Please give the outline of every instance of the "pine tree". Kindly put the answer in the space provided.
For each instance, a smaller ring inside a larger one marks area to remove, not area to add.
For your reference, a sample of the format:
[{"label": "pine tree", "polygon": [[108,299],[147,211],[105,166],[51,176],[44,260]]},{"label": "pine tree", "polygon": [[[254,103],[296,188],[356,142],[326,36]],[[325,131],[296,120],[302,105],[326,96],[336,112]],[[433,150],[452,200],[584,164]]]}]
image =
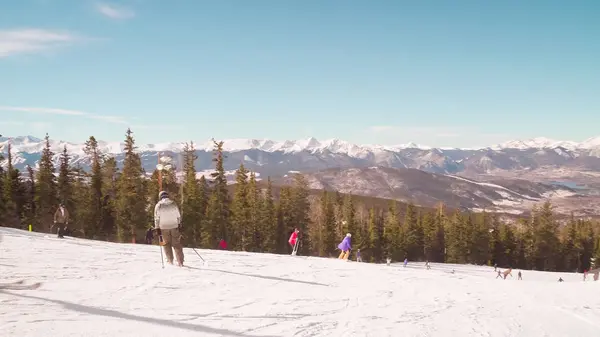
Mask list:
[{"label": "pine tree", "polygon": [[[283,254],[291,252],[291,248],[288,248],[288,236],[294,231],[295,225],[294,213],[291,187],[287,186],[283,186],[280,191],[279,200],[277,204],[277,225],[276,238],[277,252]],[[302,232],[298,235],[301,237],[306,234]]]},{"label": "pine tree", "polygon": [[96,238],[102,232],[103,226],[102,219],[103,197],[102,193],[103,181],[103,175],[102,171],[103,157],[95,137],[91,136],[85,144],[84,152],[91,161],[90,184],[89,186],[90,190],[88,196],[90,198],[87,204],[89,208],[89,217],[86,232],[89,238]]},{"label": "pine tree", "polygon": [[356,218],[356,212],[354,200],[351,194],[347,194],[345,197],[341,198],[342,202],[342,213],[341,218],[345,228],[345,230],[339,233],[339,237],[343,237],[347,233],[351,233],[353,245],[356,249],[360,249],[360,247],[368,245],[369,239],[367,236],[366,241],[362,234],[357,223]]},{"label": "pine tree", "polygon": [[411,260],[417,260],[423,257],[423,229],[419,226],[419,222],[415,205],[410,202],[407,206],[405,216],[403,228],[404,236],[404,248],[406,252],[407,258]]},{"label": "pine tree", "polygon": [[[72,218],[74,213],[75,206],[82,207],[86,207],[85,199],[81,204],[76,205],[74,197],[73,182],[73,174],[70,165],[71,158],[65,145],[60,156],[59,173],[57,181],[57,196],[59,202],[65,205]],[[73,218],[69,224],[73,228]]]},{"label": "pine tree", "polygon": [[39,222],[33,224],[36,229],[48,231],[53,223],[53,216],[57,206],[57,185],[56,187],[55,169],[52,161],[54,154],[51,149],[49,136],[46,133],[45,140],[45,145],[39,161],[39,166],[36,179],[37,183],[35,202],[36,202],[36,210],[38,214],[37,218]]},{"label": "pine tree", "polygon": [[7,200],[5,199],[4,186],[5,172],[3,167],[3,163],[5,159],[2,153],[3,147],[0,146],[0,224],[6,223],[5,222],[5,217]]},{"label": "pine tree", "polygon": [[470,230],[468,227],[472,225],[470,217],[463,217],[459,211],[456,211],[447,223],[445,228],[446,250],[446,261],[450,263],[468,263],[469,248],[471,244],[471,239]]},{"label": "pine tree", "polygon": [[255,172],[251,172],[247,188],[247,204],[249,208],[249,214],[248,225],[251,239],[249,241],[249,251],[262,252],[265,232],[265,227],[261,220],[261,213],[262,201],[257,183]]},{"label": "pine tree", "polygon": [[236,180],[235,191],[231,207],[232,217],[231,225],[232,225],[229,237],[230,245],[237,250],[247,251],[251,241],[251,230],[249,221],[250,215],[250,210],[248,202],[248,171],[242,163],[236,172]]},{"label": "pine tree", "polygon": [[439,251],[440,247],[437,247],[437,228],[434,219],[434,215],[430,212],[425,212],[422,218],[422,226],[424,235],[423,238],[423,244],[425,259],[428,261],[436,261],[436,251]]},{"label": "pine tree", "polygon": [[61,155],[60,154],[60,159],[59,174],[57,182],[57,190],[59,202],[64,203],[68,210],[72,210],[74,208],[72,182],[72,177],[70,165],[70,156],[67,149],[66,144]]},{"label": "pine tree", "polygon": [[32,167],[27,165],[28,178],[26,182],[23,187],[24,191],[24,203],[22,215],[23,220],[24,224],[28,225],[32,225],[32,229],[35,221],[36,213],[36,209],[35,198],[36,192],[35,174]]},{"label": "pine tree", "polygon": [[542,270],[546,271],[555,270],[556,266],[556,258],[559,254],[559,241],[557,236],[558,228],[558,224],[555,222],[550,202],[545,202],[542,207],[537,213],[536,216],[540,224],[534,228],[534,248],[535,266],[537,270]]},{"label": "pine tree", "polygon": [[114,157],[109,157],[104,160],[102,168],[102,197],[103,195],[102,204],[102,232],[106,238],[113,237],[116,233],[116,221],[117,183],[119,179],[119,172],[116,160]]},{"label": "pine tree", "polygon": [[490,258],[490,249],[489,251],[491,236],[490,230],[492,228],[485,213],[479,215],[473,214],[469,214],[469,218],[471,219],[472,229],[470,234],[471,240],[471,245],[469,249],[470,252],[469,257],[469,262],[475,264],[480,265],[488,263]]},{"label": "pine tree", "polygon": [[369,235],[369,242],[368,249],[370,257],[371,262],[377,263],[381,261],[383,257],[384,251],[384,228],[381,221],[377,215],[375,209],[371,208],[369,211],[368,229]]},{"label": "pine tree", "polygon": [[395,200],[390,202],[390,204],[384,220],[383,238],[384,244],[384,253],[386,258],[390,258],[395,261],[403,260],[405,255],[405,247],[402,241],[401,225],[398,216],[397,203]]},{"label": "pine tree", "polygon": [[73,229],[75,229],[84,237],[89,238],[92,236],[89,232],[90,228],[90,223],[93,223],[93,212],[90,203],[91,199],[91,191],[88,180],[88,175],[78,163],[77,166],[72,168],[70,174],[72,181],[72,197],[76,204],[74,208],[69,210],[71,218],[69,226]]},{"label": "pine tree", "polygon": [[312,246],[308,230],[310,222],[309,214],[310,208],[310,204],[308,199],[309,193],[308,183],[303,175],[299,174],[294,174],[294,184],[291,192],[293,226],[292,224],[289,229],[290,234],[294,227],[299,229],[301,233],[299,237],[298,254],[307,254],[308,249]]},{"label": "pine tree", "polygon": [[145,189],[142,177],[144,173],[141,164],[140,156],[135,152],[136,148],[132,130],[127,129],[124,149],[125,155],[122,173],[119,178],[117,185],[116,218],[117,232],[117,237],[120,242],[136,242],[137,230],[143,230],[147,222]]},{"label": "pine tree", "polygon": [[4,225],[10,227],[20,227],[20,214],[22,202],[19,202],[21,197],[20,188],[20,172],[13,167],[12,152],[10,141],[7,146],[7,157],[6,161],[7,165],[7,169],[0,181],[0,185],[3,185],[4,218],[3,221]]},{"label": "pine tree", "polygon": [[[193,142],[186,143],[184,149],[183,168],[184,172],[183,193],[183,200],[181,208],[182,212],[182,222],[184,230],[184,236],[189,244],[195,247],[200,245],[202,237],[202,230],[204,219],[206,204],[206,192],[201,190],[201,186],[196,176],[195,162],[198,158],[196,154]],[[204,181],[202,188],[207,183]]]},{"label": "pine tree", "polygon": [[334,197],[330,196],[328,192],[324,190],[321,195],[320,203],[320,207],[322,215],[319,240],[312,240],[314,241],[318,241],[319,255],[322,256],[330,256],[334,254],[336,247],[336,223],[334,207],[335,209],[335,201]]},{"label": "pine tree", "polygon": [[213,140],[214,147],[213,150],[213,161],[215,164],[215,172],[211,173],[212,182],[210,198],[207,207],[207,215],[206,213],[207,223],[206,230],[203,234],[203,245],[206,247],[214,247],[220,238],[230,242],[230,235],[234,234],[229,232],[231,230],[230,223],[230,202],[229,193],[227,187],[227,179],[225,175],[224,164],[225,156],[223,152],[223,142],[217,142]]},{"label": "pine tree", "polygon": [[503,249],[500,261],[497,265],[504,267],[515,267],[518,265],[517,252],[518,254],[517,247],[518,243],[516,241],[515,235],[511,225],[501,224],[499,227],[500,234],[499,235],[500,241],[499,246]]},{"label": "pine tree", "polygon": [[261,222],[264,226],[263,241],[262,247],[265,252],[274,253],[277,251],[277,244],[278,230],[277,225],[278,225],[276,208],[273,196],[271,177],[267,177],[267,185],[262,199],[261,214]]},{"label": "pine tree", "polygon": [[564,228],[564,236],[563,241],[561,245],[562,249],[561,248],[562,261],[557,261],[560,262],[561,269],[567,270],[578,271],[580,267],[580,255],[582,252],[582,246],[579,237],[578,224],[572,212],[570,219]]}]

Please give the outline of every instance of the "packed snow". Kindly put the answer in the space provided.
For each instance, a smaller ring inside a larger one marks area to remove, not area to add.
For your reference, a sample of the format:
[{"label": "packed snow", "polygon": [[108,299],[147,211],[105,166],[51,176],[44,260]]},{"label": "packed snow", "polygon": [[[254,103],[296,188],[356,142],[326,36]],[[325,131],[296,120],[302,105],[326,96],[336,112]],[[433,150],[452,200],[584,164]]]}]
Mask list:
[{"label": "packed snow", "polygon": [[[517,280],[517,269],[505,280],[497,279],[492,267],[434,264],[429,271],[420,263],[384,265],[310,257],[206,250],[198,249],[206,264],[190,249],[185,249],[187,267],[161,266],[159,247],[155,245],[121,244],[70,238],[59,239],[52,235],[0,228],[2,237],[0,266],[2,283],[24,279],[30,282],[42,281],[44,285],[36,290],[0,290],[0,330],[8,336],[316,336],[595,336],[600,329],[600,282],[583,282],[581,274],[523,271],[523,281]],[[560,276],[565,282],[556,282]]]}]

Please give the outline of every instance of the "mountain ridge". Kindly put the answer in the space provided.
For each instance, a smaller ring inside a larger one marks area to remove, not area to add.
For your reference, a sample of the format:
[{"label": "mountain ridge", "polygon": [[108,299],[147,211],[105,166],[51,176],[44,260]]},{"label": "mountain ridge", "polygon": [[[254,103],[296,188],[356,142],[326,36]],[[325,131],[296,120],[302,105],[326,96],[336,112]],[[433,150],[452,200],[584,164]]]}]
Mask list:
[{"label": "mountain ridge", "polygon": [[[237,138],[224,139],[224,149],[229,152],[235,152],[255,149],[267,152],[274,152],[281,151],[285,153],[306,151],[311,152],[317,152],[328,151],[334,153],[344,153],[354,157],[359,157],[366,152],[388,151],[395,152],[408,149],[454,151],[452,150],[469,151],[498,150],[509,149],[531,149],[562,148],[573,151],[582,150],[597,150],[600,154],[600,136],[589,138],[581,142],[555,140],[544,137],[539,137],[521,140],[513,140],[490,146],[469,148],[451,147],[433,147],[412,142],[396,145],[356,144],[336,138],[327,139],[320,141],[314,137],[303,139],[278,141],[269,139]],[[0,137],[0,147],[6,146],[10,139],[15,151],[25,153],[35,153],[41,151],[44,140],[40,138],[28,135],[29,136]],[[152,151],[168,151],[176,153],[182,152],[185,142],[167,142],[159,143],[138,144],[138,152]],[[57,149],[66,145],[68,150],[79,155],[83,153],[84,142],[76,143],[51,139],[52,148]],[[109,142],[97,140],[104,153],[111,154],[118,154],[123,152],[124,143],[118,142]],[[212,141],[208,140],[201,142],[194,142],[196,150],[212,151]]]}]

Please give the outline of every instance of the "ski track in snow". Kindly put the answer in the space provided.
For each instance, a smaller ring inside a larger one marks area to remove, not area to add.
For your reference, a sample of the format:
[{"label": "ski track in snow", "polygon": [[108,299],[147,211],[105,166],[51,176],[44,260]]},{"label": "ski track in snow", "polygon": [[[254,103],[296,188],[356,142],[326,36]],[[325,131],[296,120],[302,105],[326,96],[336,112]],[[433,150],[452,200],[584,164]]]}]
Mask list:
[{"label": "ski track in snow", "polygon": [[[600,282],[583,282],[581,274],[523,271],[524,281],[517,281],[517,270],[506,280],[495,279],[493,268],[469,265],[431,264],[432,270],[426,270],[423,263],[378,265],[309,257],[206,250],[197,250],[207,262],[206,267],[190,248],[185,250],[187,268],[168,266],[161,268],[159,246],[119,244],[68,238],[62,240],[48,235],[0,227],[3,239],[0,243],[0,283],[26,279],[26,283],[43,281],[42,287],[36,290],[0,290],[0,331],[7,336],[321,336],[591,336],[600,334]],[[565,283],[556,282],[561,276]]]}]

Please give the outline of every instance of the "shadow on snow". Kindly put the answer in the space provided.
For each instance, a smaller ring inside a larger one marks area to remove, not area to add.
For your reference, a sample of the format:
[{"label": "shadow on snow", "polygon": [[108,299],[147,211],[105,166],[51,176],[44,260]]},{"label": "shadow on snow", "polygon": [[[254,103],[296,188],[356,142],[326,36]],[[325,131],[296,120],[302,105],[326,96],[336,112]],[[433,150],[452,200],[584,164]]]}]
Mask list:
[{"label": "shadow on snow", "polygon": [[[225,329],[213,328],[203,325],[186,323],[178,321],[134,315],[121,312],[114,310],[97,308],[97,307],[82,305],[60,300],[50,299],[35,296],[19,294],[0,290],[1,293],[18,297],[48,302],[60,305],[66,309],[88,314],[142,322],[169,327],[205,333],[228,336],[245,337],[250,335]],[[261,336],[257,335],[252,335],[258,337],[277,337],[275,336],[269,336],[265,335]]]}]

